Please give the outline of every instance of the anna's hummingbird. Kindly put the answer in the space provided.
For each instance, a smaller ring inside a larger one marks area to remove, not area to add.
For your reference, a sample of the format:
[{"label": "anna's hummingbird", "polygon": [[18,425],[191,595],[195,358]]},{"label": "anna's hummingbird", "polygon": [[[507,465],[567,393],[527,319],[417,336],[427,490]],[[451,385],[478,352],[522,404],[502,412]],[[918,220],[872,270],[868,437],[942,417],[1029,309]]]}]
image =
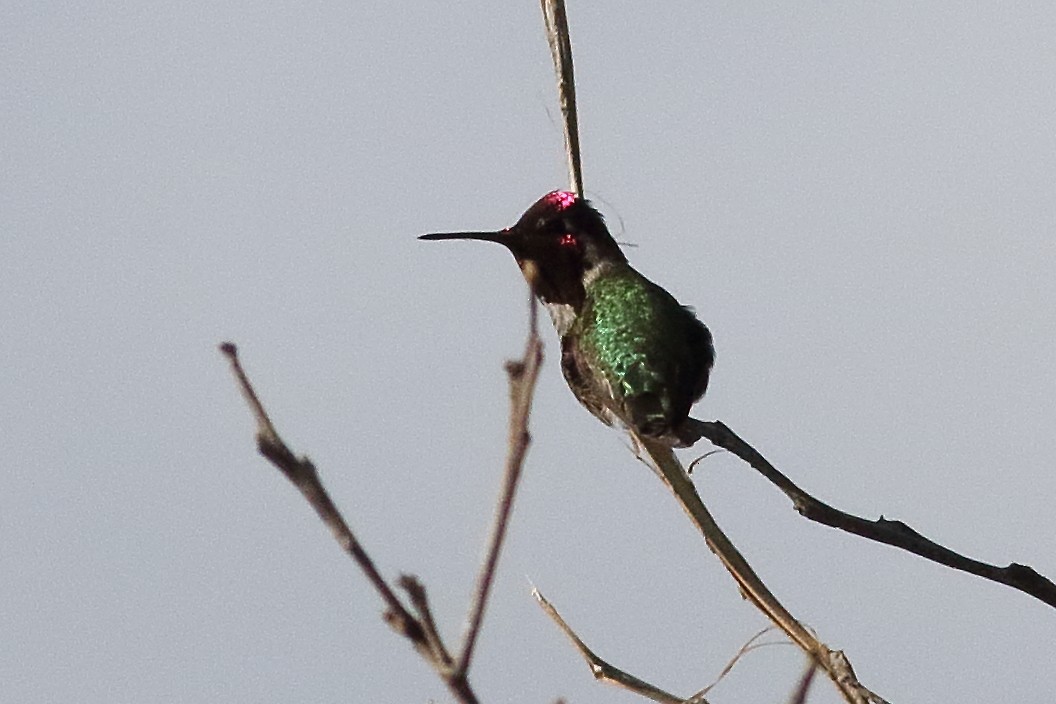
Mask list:
[{"label": "anna's hummingbird", "polygon": [[634,270],[610,234],[600,213],[586,200],[568,191],[554,191],[537,200],[513,226],[498,231],[422,234],[424,240],[468,239],[501,243],[511,251],[534,294],[547,308],[561,341],[561,368],[567,383],[580,403],[607,425],[629,426],[642,435],[676,447],[688,447],[701,437],[700,422],[689,417],[690,408],[705,393],[714,359],[713,339],[707,327],[669,293]]}]

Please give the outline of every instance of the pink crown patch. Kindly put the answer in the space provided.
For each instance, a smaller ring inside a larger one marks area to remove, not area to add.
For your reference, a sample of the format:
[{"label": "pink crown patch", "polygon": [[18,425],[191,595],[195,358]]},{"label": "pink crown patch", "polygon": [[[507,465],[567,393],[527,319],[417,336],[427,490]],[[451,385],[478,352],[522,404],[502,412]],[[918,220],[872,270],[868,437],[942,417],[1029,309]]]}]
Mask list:
[{"label": "pink crown patch", "polygon": [[573,192],[556,190],[548,194],[544,198],[545,202],[552,206],[558,213],[572,206],[578,198]]}]

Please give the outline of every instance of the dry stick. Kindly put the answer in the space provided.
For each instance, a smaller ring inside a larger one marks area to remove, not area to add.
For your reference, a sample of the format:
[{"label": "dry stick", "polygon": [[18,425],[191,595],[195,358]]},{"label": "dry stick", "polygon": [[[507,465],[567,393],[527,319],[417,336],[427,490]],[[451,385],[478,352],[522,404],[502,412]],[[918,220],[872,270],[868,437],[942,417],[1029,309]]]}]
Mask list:
[{"label": "dry stick", "polygon": [[[578,636],[549,601],[534,587],[531,593],[542,608],[572,642],[590,668],[595,678],[627,689],[662,704],[683,704],[686,699],[669,693],[608,663],[592,651]],[[708,704],[702,697],[691,700],[696,704]]]},{"label": "dry stick", "polygon": [[1056,608],[1056,584],[1039,574],[1029,566],[1013,563],[1005,567],[999,567],[963,556],[928,539],[900,521],[881,518],[876,521],[870,521],[841,511],[815,498],[803,490],[777,469],[758,452],[723,423],[717,421],[702,423],[703,433],[712,443],[729,451],[750,465],[776,486],[791,500],[796,511],[808,519],[870,539],[903,549],[935,562],[1009,586],[1032,596]]},{"label": "dry stick", "polygon": [[567,19],[563,0],[541,0],[541,6],[558,85],[558,94],[563,120],[566,149],[571,188],[578,195],[583,195],[583,183],[573,63]]},{"label": "dry stick", "polygon": [[488,545],[469,612],[456,672],[464,673],[468,670],[502,545],[506,532],[518,483],[530,440],[528,425],[534,389],[543,357],[542,343],[538,335],[537,308],[534,299],[529,297],[529,321],[530,329],[522,361],[506,363],[510,387],[510,410],[508,450],[502,488]]},{"label": "dry stick", "polygon": [[[860,684],[842,653],[832,651],[817,640],[786,610],[758,577],[710,515],[696,491],[685,470],[669,448],[658,443],[644,441],[631,429],[630,434],[635,445],[645,456],[639,455],[665,482],[702,533],[708,545],[740,585],[743,594],[750,600],[811,657],[834,681],[848,702],[880,702],[884,701]],[[578,193],[582,193],[582,184],[570,42],[563,0],[540,0],[557,77],[562,111],[565,121],[566,146],[572,187]]]}]

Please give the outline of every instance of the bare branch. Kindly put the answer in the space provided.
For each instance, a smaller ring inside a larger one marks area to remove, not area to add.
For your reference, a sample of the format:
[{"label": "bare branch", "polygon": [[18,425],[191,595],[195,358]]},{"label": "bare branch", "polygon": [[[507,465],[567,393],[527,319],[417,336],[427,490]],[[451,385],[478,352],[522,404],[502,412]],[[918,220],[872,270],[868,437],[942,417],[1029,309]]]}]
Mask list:
[{"label": "bare branch", "polygon": [[226,341],[219,347],[229,361],[240,388],[256,419],[258,451],[283,473],[303,495],[331,531],[337,541],[362,569],[387,606],[386,621],[399,632],[412,640],[420,649],[424,643],[421,627],[405,608],[353,534],[321,483],[316,468],[307,457],[296,457],[278,434],[241,365],[235,344]]},{"label": "bare branch", "polygon": [[551,603],[534,586],[531,593],[543,609],[571,641],[587,663],[596,679],[627,689],[651,700],[665,704],[683,704],[688,701],[698,704],[708,704],[703,698],[694,698],[690,700],[671,694],[608,663],[595,654],[575,633]]},{"label": "bare branch", "polygon": [[455,672],[451,666],[451,659],[439,638],[423,589],[414,578],[404,577],[401,581],[419,615],[418,619],[410,613],[378,571],[373,562],[349,528],[319,479],[317,470],[307,457],[296,457],[283,441],[272,423],[239,361],[237,349],[233,343],[225,342],[219,347],[229,361],[239,386],[253,413],[258,426],[256,435],[259,452],[281,471],[298,489],[331,531],[337,541],[361,568],[386,604],[385,620],[396,631],[410,640],[419,654],[433,667],[457,701],[463,704],[479,704],[464,672]]},{"label": "bare branch", "polygon": [[467,623],[456,671],[464,674],[468,670],[493,580],[498,559],[507,530],[516,491],[527,451],[531,440],[528,425],[534,391],[543,358],[543,348],[538,332],[536,303],[529,295],[529,314],[530,328],[523,359],[515,362],[507,362],[506,369],[509,378],[510,410],[508,448],[503,483],[488,544],[467,618]]},{"label": "bare branch", "polygon": [[541,7],[543,12],[548,43],[550,47],[558,85],[558,94],[563,120],[566,150],[571,188],[578,196],[583,194],[583,184],[573,63],[567,19],[563,0],[541,0]]},{"label": "bare branch", "polygon": [[704,436],[717,446],[725,449],[742,459],[780,489],[792,502],[795,509],[807,519],[872,540],[900,548],[935,562],[1014,588],[1032,596],[1051,606],[1056,607],[1056,584],[1039,574],[1029,566],[1013,563],[1005,567],[999,567],[963,556],[930,540],[900,521],[881,518],[872,521],[843,512],[815,498],[800,488],[721,421],[701,423]]}]

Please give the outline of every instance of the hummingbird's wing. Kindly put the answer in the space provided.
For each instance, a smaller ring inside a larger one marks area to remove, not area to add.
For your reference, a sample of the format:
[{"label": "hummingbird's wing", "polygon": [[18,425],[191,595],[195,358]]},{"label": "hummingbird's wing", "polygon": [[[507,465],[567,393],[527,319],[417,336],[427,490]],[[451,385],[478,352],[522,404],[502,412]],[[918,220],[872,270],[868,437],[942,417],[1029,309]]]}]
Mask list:
[{"label": "hummingbird's wing", "polygon": [[689,307],[682,308],[687,319],[686,332],[687,347],[686,356],[679,374],[692,389],[691,405],[701,398],[706,391],[710,376],[710,372],[715,362],[715,354],[712,335],[709,329],[697,318],[693,309]]},{"label": "hummingbird's wing", "polygon": [[680,429],[686,424],[689,404],[684,404],[685,412],[680,416],[681,409],[672,404],[671,397],[662,381],[663,373],[649,368],[644,360],[633,363],[619,374],[614,375],[611,369],[600,368],[590,346],[582,344],[582,338],[567,335],[562,341],[562,371],[566,381],[579,402],[598,419],[609,426],[634,428],[641,435],[662,440],[678,447],[690,446],[701,434],[684,432]]},{"label": "hummingbird's wing", "polygon": [[562,335],[562,369],[566,380],[576,397],[590,412],[608,425],[618,424],[631,427],[642,435],[657,438],[674,438],[688,417],[691,406],[705,392],[714,356],[711,334],[690,310],[683,307],[665,290],[642,276],[630,266],[624,266],[597,277],[587,287],[584,305],[566,335]]},{"label": "hummingbird's wing", "polygon": [[600,373],[581,343],[582,337],[575,335],[567,335],[561,339],[561,369],[566,382],[579,402],[593,415],[609,426],[623,422],[614,411],[613,402],[614,391],[610,382],[604,373]]}]

